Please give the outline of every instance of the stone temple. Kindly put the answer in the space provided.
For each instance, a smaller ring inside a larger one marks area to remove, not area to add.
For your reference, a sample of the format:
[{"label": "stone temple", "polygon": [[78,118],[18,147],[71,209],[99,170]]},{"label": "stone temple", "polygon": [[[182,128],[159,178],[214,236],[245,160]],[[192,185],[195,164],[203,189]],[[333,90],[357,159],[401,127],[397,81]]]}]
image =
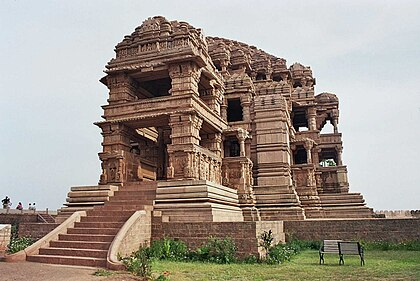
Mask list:
[{"label": "stone temple", "polygon": [[[339,102],[337,96],[331,93],[314,94],[315,79],[310,68],[298,63],[287,66],[285,59],[273,56],[253,46],[227,39],[203,36],[202,31],[185,22],[170,21],[159,16],[147,19],[115,47],[116,56],[106,66],[106,76],[100,80],[109,90],[108,104],[104,105],[104,120],[95,124],[101,128],[103,137],[103,150],[99,155],[103,165],[99,184],[123,187],[145,181],[158,181],[154,209],[168,216],[170,221],[210,221],[303,220],[307,218],[372,217],[371,209],[367,208],[361,195],[357,193],[350,193],[346,167],[342,161],[342,139],[338,129],[339,115]],[[322,134],[322,128],[327,124],[333,127],[333,132]]]},{"label": "stone temple", "polygon": [[[338,128],[339,115],[338,98],[332,93],[314,94],[315,79],[310,68],[298,63],[287,66],[285,59],[275,57],[253,46],[231,40],[214,37],[204,37],[202,31],[185,22],[169,21],[162,16],[146,19],[131,35],[125,37],[115,48],[116,55],[106,66],[106,76],[100,80],[109,90],[109,97],[104,107],[103,120],[96,123],[103,135],[103,151],[99,153],[102,170],[98,185],[72,187],[65,204],[55,219],[59,225],[29,248],[7,259],[40,262],[105,267],[118,270],[122,265],[116,257],[128,255],[140,246],[165,237],[184,240],[190,248],[198,247],[210,237],[232,237],[237,245],[239,255],[260,254],[259,236],[263,231],[272,230],[276,241],[285,241],[286,235],[308,233],[305,239],[351,239],[378,233],[377,229],[399,228],[392,233],[399,233],[400,224],[374,222],[372,210],[366,206],[363,197],[358,193],[350,193],[346,167],[342,161],[342,140]],[[409,232],[405,226],[402,231],[418,237],[418,227]],[[323,127],[328,124],[334,129],[325,134]],[[379,233],[389,237],[388,231]]]}]

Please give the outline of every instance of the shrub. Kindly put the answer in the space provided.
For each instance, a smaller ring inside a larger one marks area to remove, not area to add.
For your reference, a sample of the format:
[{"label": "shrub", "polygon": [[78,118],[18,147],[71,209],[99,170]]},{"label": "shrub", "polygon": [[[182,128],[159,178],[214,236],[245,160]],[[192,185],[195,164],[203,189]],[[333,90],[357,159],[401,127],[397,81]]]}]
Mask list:
[{"label": "shrub", "polygon": [[224,264],[234,262],[236,259],[236,252],[237,248],[234,242],[231,238],[218,239],[218,238],[211,237],[207,240],[209,241],[190,255],[194,260],[196,258],[203,261],[216,262],[214,263]]},{"label": "shrub", "polygon": [[270,264],[282,263],[286,261],[290,261],[290,260],[292,256],[297,254],[300,250],[296,245],[290,243],[286,244],[280,244],[280,243],[269,249],[268,256],[266,262]]},{"label": "shrub", "polygon": [[8,246],[7,252],[10,254],[12,254],[20,251],[28,247],[34,243],[35,241],[34,239],[30,237],[26,237],[16,238],[12,237],[10,242]]},{"label": "shrub", "polygon": [[162,240],[158,240],[153,242],[150,248],[148,249],[149,257],[154,258],[160,259],[179,260],[184,260],[187,258],[188,250],[186,244],[182,241],[165,238]]},{"label": "shrub", "polygon": [[401,250],[416,251],[420,251],[420,240],[413,240],[409,241],[406,241],[398,243],[394,243],[385,241],[381,241],[367,242],[362,241],[362,244],[365,249],[370,250],[380,250],[384,251],[393,250]]},{"label": "shrub", "polygon": [[259,262],[258,256],[257,258],[255,255],[249,255],[240,261],[244,262],[242,263],[249,264],[254,264]]},{"label": "shrub", "polygon": [[146,248],[141,248],[136,252],[135,252],[129,257],[123,258],[122,261],[123,263],[126,267],[128,271],[138,276],[143,277],[150,277],[151,275],[151,263]]},{"label": "shrub", "polygon": [[264,232],[260,234],[259,239],[260,239],[259,246],[264,248],[265,254],[265,258],[267,258],[267,256],[271,247],[272,247],[272,243],[274,239],[273,235],[272,234],[272,230],[268,230],[270,231],[264,231]]},{"label": "shrub", "polygon": [[287,243],[294,246],[293,247],[297,249],[299,251],[306,249],[319,250],[321,246],[321,242],[320,241],[312,240],[293,240]]}]

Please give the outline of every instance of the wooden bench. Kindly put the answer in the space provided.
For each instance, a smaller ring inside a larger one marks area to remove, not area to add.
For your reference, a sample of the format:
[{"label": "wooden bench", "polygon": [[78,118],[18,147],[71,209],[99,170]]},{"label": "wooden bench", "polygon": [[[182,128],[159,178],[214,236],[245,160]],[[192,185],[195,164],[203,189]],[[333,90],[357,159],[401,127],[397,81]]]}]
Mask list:
[{"label": "wooden bench", "polygon": [[344,264],[344,255],[359,255],[361,259],[361,265],[364,265],[364,258],[363,249],[359,242],[348,241],[336,240],[324,240],[319,252],[320,259],[319,264],[324,264],[324,253],[339,254],[339,265]]},{"label": "wooden bench", "polygon": [[339,261],[339,265],[344,264],[344,255],[359,255],[359,256],[361,260],[361,267],[365,264],[364,260],[364,256],[363,249],[360,244],[359,242],[351,241],[340,241],[338,242],[339,254],[340,259]]}]

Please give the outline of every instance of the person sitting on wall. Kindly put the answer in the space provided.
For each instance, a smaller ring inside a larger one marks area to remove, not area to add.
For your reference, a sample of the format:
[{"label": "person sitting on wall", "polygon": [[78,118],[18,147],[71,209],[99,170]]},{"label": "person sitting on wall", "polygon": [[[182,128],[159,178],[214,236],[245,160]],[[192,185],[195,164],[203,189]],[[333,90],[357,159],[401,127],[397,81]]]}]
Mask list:
[{"label": "person sitting on wall", "polygon": [[3,207],[3,209],[7,209],[10,208],[11,202],[10,203],[10,199],[7,195],[2,201]]},{"label": "person sitting on wall", "polygon": [[30,202],[29,204],[29,208],[27,209],[35,211],[36,209],[35,203],[31,204]]},{"label": "person sitting on wall", "polygon": [[21,210],[23,210],[23,206],[21,202],[19,202],[16,208],[16,209]]}]

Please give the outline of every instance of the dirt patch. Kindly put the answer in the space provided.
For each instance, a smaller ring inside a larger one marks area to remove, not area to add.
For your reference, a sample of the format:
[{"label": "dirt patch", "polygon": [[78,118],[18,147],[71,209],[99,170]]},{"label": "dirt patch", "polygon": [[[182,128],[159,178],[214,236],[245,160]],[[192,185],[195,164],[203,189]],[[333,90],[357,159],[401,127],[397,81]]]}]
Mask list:
[{"label": "dirt patch", "polygon": [[142,279],[123,272],[112,272],[112,275],[108,276],[95,276],[94,274],[98,269],[94,268],[44,264],[40,263],[24,262],[12,263],[0,262],[0,281],[19,281],[23,280],[28,281],[76,281],[138,281]]}]

